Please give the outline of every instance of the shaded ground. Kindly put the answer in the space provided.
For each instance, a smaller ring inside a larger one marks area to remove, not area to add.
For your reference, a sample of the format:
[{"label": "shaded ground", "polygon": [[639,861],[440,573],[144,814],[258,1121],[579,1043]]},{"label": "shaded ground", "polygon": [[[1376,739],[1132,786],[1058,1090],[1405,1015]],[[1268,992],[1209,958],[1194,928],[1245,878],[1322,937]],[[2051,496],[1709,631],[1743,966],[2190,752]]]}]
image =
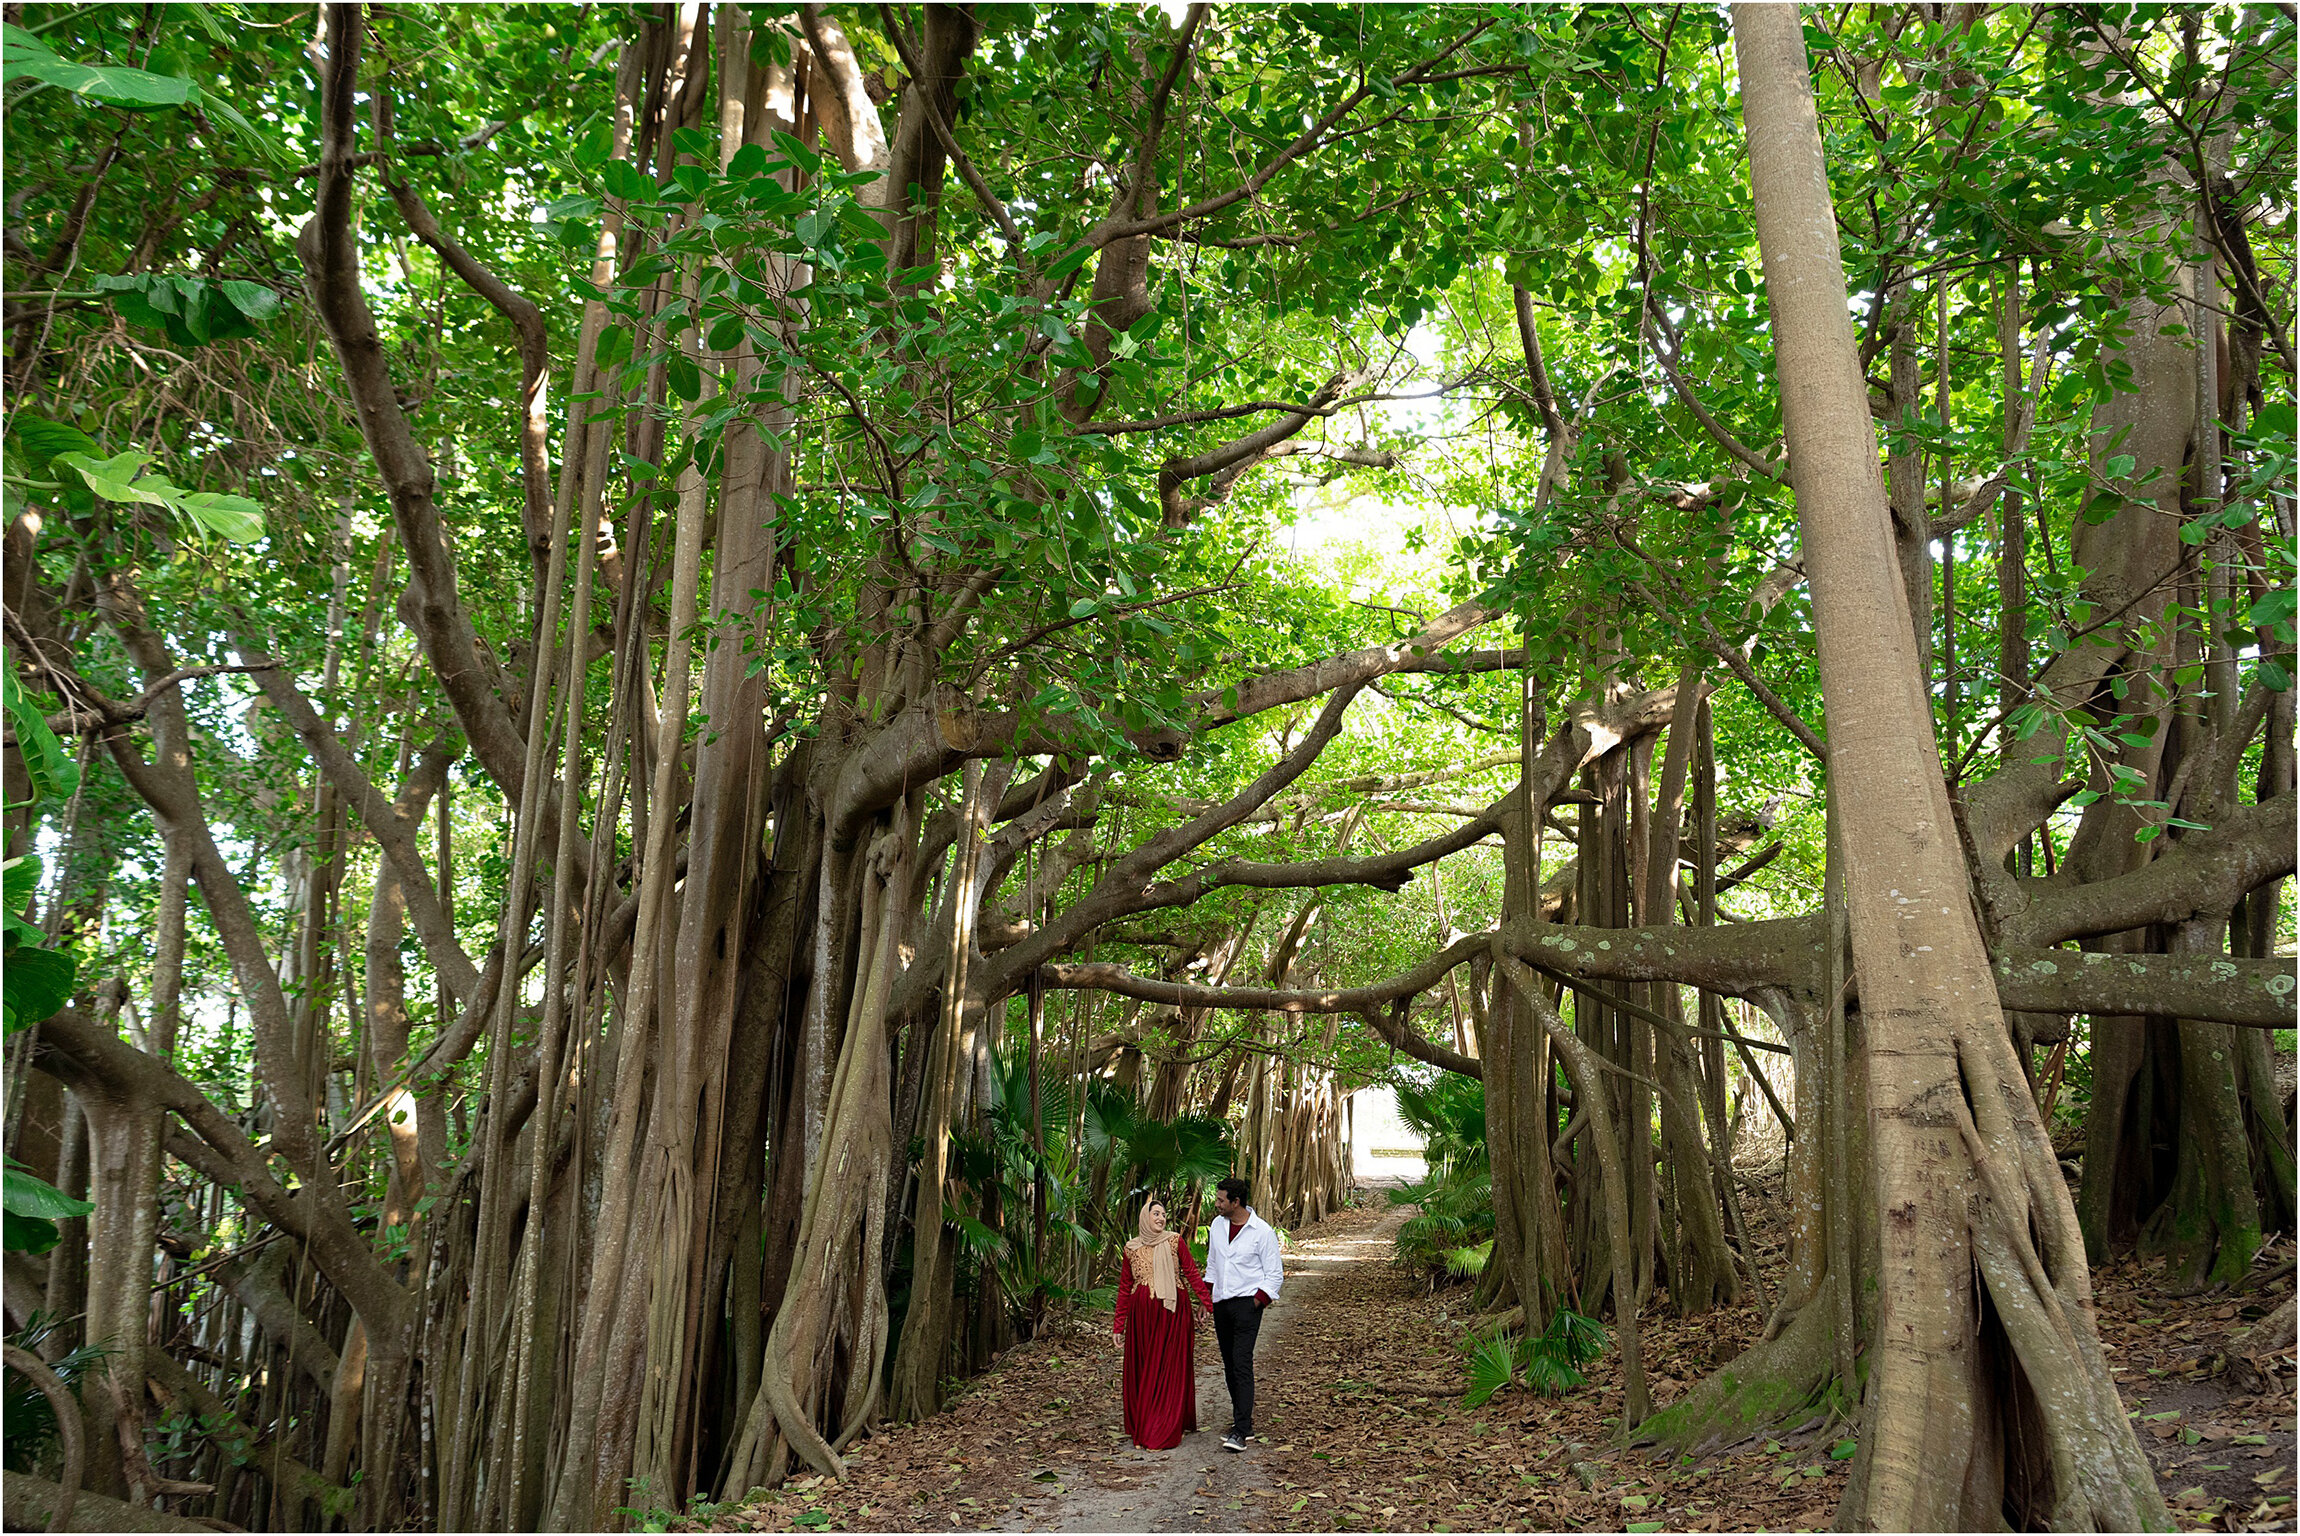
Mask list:
[{"label": "shaded ground", "polygon": [[2291,1350],[2284,1351],[2279,1389],[2267,1395],[2233,1395],[2212,1368],[2230,1338],[2292,1294],[2294,1244],[2288,1239],[2262,1251],[2252,1270],[2255,1290],[2174,1298],[2157,1287],[2153,1270],[2125,1261],[2096,1274],[2104,1345],[2120,1371],[2117,1383],[2142,1432],[2142,1443],[2176,1512],[2200,1529],[2294,1529],[2295,1406]]},{"label": "shaded ground", "polygon": [[[803,1479],[748,1507],[713,1512],[712,1529],[1317,1530],[1826,1530],[1848,1469],[1842,1428],[1816,1424],[1686,1465],[1611,1448],[1620,1406],[1617,1357],[1609,1350],[1581,1390],[1555,1402],[1513,1388],[1475,1411],[1462,1408],[1466,1287],[1437,1290],[1386,1260],[1396,1212],[1369,1203],[1296,1235],[1286,1259],[1295,1280],[1265,1327],[1258,1356],[1260,1442],[1242,1456],[1218,1450],[1228,1406],[1207,1335],[1199,1350],[1202,1429],[1168,1454],[1135,1451],[1119,1427],[1117,1359],[1107,1340],[1107,1318],[1013,1349],[942,1416],[895,1430],[859,1449],[846,1484]],[[2250,1291],[2176,1299],[2159,1291],[2150,1272],[2125,1262],[2097,1274],[2104,1342],[2169,1498],[2189,1530],[2293,1529],[2294,1365],[2287,1350],[2273,1392],[2231,1397],[2211,1368],[2230,1336],[2292,1293],[2292,1243],[2264,1252]],[[1658,1408],[1756,1337],[1760,1319],[1746,1307],[1688,1322],[1647,1318],[1647,1365]],[[1765,1199],[1751,1206],[1763,1268],[1779,1267]]]}]

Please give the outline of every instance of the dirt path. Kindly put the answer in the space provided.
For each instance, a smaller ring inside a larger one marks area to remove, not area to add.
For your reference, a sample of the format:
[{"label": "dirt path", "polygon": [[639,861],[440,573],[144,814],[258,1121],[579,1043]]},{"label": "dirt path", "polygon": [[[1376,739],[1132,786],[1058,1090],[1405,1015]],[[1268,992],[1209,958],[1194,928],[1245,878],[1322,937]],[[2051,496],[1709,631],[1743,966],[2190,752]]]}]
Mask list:
[{"label": "dirt path", "polygon": [[[1263,1320],[1255,1354],[1262,1421],[1254,1445],[1244,1454],[1225,1453],[1219,1444],[1231,1411],[1224,1376],[1209,1326],[1197,1344],[1197,1400],[1200,1429],[1171,1451],[1143,1452],[1119,1435],[1113,1450],[1066,1483],[1041,1484],[1047,1495],[1017,1508],[998,1529],[1077,1532],[1219,1530],[1234,1528],[1250,1497],[1269,1483],[1261,1463],[1266,1449],[1285,1426],[1271,1410],[1275,1387],[1315,1364],[1318,1339],[1300,1321],[1316,1312],[1336,1277],[1360,1265],[1384,1262],[1392,1252],[1392,1234],[1408,1213],[1404,1207],[1366,1213],[1372,1221],[1324,1223],[1319,1236],[1285,1251],[1286,1286]],[[1114,1401],[1097,1414],[1090,1438],[1103,1441],[1122,1419]]]},{"label": "dirt path", "polygon": [[[1210,1341],[1201,1349],[1200,1432],[1169,1453],[1141,1453],[1125,1439],[1108,1316],[1083,1316],[1007,1353],[931,1420],[892,1428],[854,1450],[845,1482],[803,1476],[743,1504],[703,1507],[693,1525],[724,1531],[1235,1531],[1274,1532],[1509,1530],[1724,1531],[1826,1529],[1846,1485],[1849,1430],[1814,1420],[1691,1464],[1615,1446],[1622,1403],[1618,1351],[1609,1347],[1582,1386],[1555,1400],[1515,1387],[1474,1408],[1463,1400],[1470,1293],[1388,1262],[1400,1212],[1376,1196],[1321,1223],[1286,1252],[1289,1282],[1257,1348],[1257,1443],[1242,1456],[1218,1449],[1229,1406]],[[2293,1392],[2289,1349],[2273,1363],[2278,1380],[2258,1397],[2229,1399],[2211,1364],[2225,1334],[2291,1294],[2289,1239],[2263,1254],[2263,1284],[2251,1293],[2175,1299],[2128,1263],[2098,1274],[2103,1340],[2184,1530],[2293,1530]],[[1747,1304],[1684,1321],[1657,1310],[1644,1320],[1646,1367],[1657,1406],[1665,1406],[1755,1340],[1763,1322]],[[1783,1228],[1775,1199],[1752,1196],[1761,1232]],[[1777,1267],[1779,1242],[1767,1239],[1759,1252]]]}]

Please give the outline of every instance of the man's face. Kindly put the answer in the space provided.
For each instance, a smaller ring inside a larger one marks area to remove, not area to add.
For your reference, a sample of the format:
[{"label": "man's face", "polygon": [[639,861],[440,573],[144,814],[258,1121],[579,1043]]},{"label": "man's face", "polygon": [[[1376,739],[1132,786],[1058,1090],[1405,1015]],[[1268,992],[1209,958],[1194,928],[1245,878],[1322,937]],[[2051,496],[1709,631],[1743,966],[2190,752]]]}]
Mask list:
[{"label": "man's face", "polygon": [[1217,1189],[1215,1197],[1215,1203],[1218,1213],[1225,1217],[1233,1216],[1238,1208],[1228,1191]]}]

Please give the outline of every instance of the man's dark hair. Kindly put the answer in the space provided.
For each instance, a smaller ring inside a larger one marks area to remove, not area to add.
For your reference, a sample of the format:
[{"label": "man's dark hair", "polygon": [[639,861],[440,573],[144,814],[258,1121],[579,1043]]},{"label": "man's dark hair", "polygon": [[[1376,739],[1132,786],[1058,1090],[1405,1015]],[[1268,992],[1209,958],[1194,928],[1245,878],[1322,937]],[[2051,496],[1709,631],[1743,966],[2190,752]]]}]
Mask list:
[{"label": "man's dark hair", "polygon": [[1217,1189],[1228,1196],[1235,1205],[1244,1205],[1248,1204],[1249,1186],[1247,1181],[1234,1177],[1220,1181],[1217,1185]]}]

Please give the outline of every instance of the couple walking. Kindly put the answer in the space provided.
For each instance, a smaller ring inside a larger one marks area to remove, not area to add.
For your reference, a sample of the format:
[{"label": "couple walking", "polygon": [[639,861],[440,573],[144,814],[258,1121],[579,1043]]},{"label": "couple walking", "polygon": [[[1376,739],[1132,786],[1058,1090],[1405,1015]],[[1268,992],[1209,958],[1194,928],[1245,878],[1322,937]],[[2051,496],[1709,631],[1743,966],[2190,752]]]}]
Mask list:
[{"label": "couple walking", "polygon": [[1138,1236],[1127,1243],[1114,1320],[1114,1334],[1123,1352],[1124,1427],[1139,1447],[1151,1450],[1171,1449],[1198,1427],[1192,1341],[1200,1313],[1192,1304],[1192,1294],[1213,1319],[1232,1407],[1231,1429],[1221,1442],[1226,1451],[1242,1452],[1253,1431],[1253,1353],[1264,1309],[1278,1297],[1283,1280],[1276,1232],[1247,1206],[1248,1183],[1233,1177],[1216,1186],[1216,1218],[1207,1236],[1207,1258],[1203,1277],[1188,1245],[1189,1212],[1182,1212],[1181,1230],[1169,1229],[1166,1206],[1154,1199],[1141,1212]]}]

